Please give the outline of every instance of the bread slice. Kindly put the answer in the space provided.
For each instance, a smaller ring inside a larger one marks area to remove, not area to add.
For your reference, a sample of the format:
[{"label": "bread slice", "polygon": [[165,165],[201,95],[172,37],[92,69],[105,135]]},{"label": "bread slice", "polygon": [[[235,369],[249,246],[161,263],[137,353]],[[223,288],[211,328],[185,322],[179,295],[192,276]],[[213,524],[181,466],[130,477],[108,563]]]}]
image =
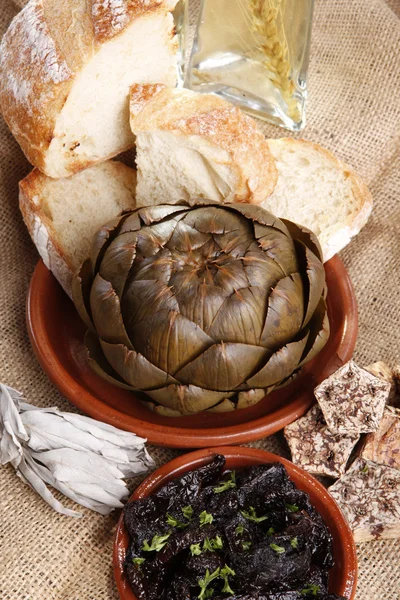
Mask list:
[{"label": "bread slice", "polygon": [[264,136],[257,128],[255,121],[224,100],[214,95],[197,93],[181,89],[162,89],[158,86],[134,86],[131,92],[131,126],[136,138],[138,180],[136,197],[138,206],[155,205],[166,203],[173,203],[195,197],[203,197],[216,201],[229,203],[240,202],[259,204],[274,190],[277,177],[275,164]]},{"label": "bread slice", "polygon": [[69,178],[54,180],[46,176],[35,168],[20,184],[20,209],[32,239],[47,267],[51,270],[67,293],[71,296],[71,280],[73,274],[88,255],[94,233],[105,223],[118,215],[122,210],[135,208],[136,171],[117,161],[107,161],[79,173]]},{"label": "bread slice", "polygon": [[176,82],[176,42],[172,12],[177,0],[30,0],[26,7],[15,17],[3,39],[0,48],[0,107],[5,119],[29,161],[47,175],[54,178],[66,177],[95,163],[114,156],[134,145],[134,137],[129,126],[129,87],[136,82],[159,82],[174,86]]},{"label": "bread slice", "polygon": [[322,246],[324,261],[328,260],[347,245],[366,223],[372,210],[372,197],[366,186],[356,174],[330,152],[324,148],[311,142],[289,138],[269,140],[269,148],[275,159],[278,172],[278,181],[271,195],[263,202],[262,206],[279,217],[293,221],[310,229],[316,234]]}]

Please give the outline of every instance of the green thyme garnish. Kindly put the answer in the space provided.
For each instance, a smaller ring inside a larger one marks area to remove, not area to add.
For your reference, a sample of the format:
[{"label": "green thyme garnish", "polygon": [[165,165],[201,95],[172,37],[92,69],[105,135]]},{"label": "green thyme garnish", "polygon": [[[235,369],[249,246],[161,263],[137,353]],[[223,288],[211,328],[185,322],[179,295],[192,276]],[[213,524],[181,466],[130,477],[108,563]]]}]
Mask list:
[{"label": "green thyme garnish", "polygon": [[366,463],[365,465],[361,470],[362,473],[367,473],[368,471],[368,466]]},{"label": "green thyme garnish", "polygon": [[221,569],[219,566],[214,572],[210,574],[209,570],[207,568],[204,578],[198,580],[198,584],[200,588],[200,593],[198,597],[199,600],[203,600],[205,598],[212,597],[213,589],[211,595],[209,592],[207,595],[207,588],[212,581],[219,577]]},{"label": "green thyme garnish", "polygon": [[285,508],[290,512],[295,513],[299,511],[299,507],[296,505],[285,503]]},{"label": "green thyme garnish", "polygon": [[295,537],[290,540],[291,547],[294,549],[297,549],[298,547],[298,539],[299,538]]},{"label": "green thyme garnish", "polygon": [[320,587],[319,585],[311,584],[305,588],[300,591],[301,595],[306,595],[317,596],[318,593],[320,589]]},{"label": "green thyme garnish", "polygon": [[190,549],[192,556],[199,555],[201,555],[202,551],[199,543],[195,544],[191,544],[190,546]]},{"label": "green thyme garnish", "polygon": [[200,526],[203,526],[207,524],[211,524],[213,521],[213,515],[204,510],[200,513],[199,518],[200,522]]},{"label": "green thyme garnish", "polygon": [[145,562],[146,559],[144,558],[137,557],[132,559],[133,564],[140,566],[141,565]]},{"label": "green thyme garnish", "polygon": [[160,535],[154,535],[150,545],[148,544],[148,540],[144,540],[142,550],[145,551],[154,551],[159,552],[167,543],[168,538],[170,537],[171,533],[169,533],[164,535],[158,536]]},{"label": "green thyme garnish", "polygon": [[278,554],[282,554],[286,552],[285,548],[274,543],[271,543],[270,545],[271,549],[275,551]]},{"label": "green thyme garnish", "polygon": [[235,530],[235,533],[238,535],[242,535],[245,530],[244,526],[241,524],[237,525],[237,526]]},{"label": "green thyme garnish", "polygon": [[234,592],[230,586],[229,583],[228,579],[229,575],[235,576],[235,571],[225,564],[225,566],[221,569],[220,573],[220,577],[224,580],[224,586],[222,590],[223,593],[228,593],[234,595]]},{"label": "green thyme garnish", "polygon": [[270,527],[267,532],[267,535],[270,536],[274,534],[275,532],[275,531],[274,527]]},{"label": "green thyme garnish", "polygon": [[260,516],[262,517],[257,517],[256,512],[254,507],[250,507],[248,511],[241,511],[241,515],[245,518],[256,523],[258,523],[268,519],[268,515]]},{"label": "green thyme garnish", "polygon": [[182,512],[185,518],[187,518],[188,520],[192,520],[193,510],[192,506],[189,505],[182,508]]},{"label": "green thyme garnish", "polygon": [[251,547],[252,543],[251,541],[243,541],[242,544],[242,548],[247,551]]},{"label": "green thyme garnish", "polygon": [[174,517],[168,513],[167,514],[167,524],[173,527],[180,528],[184,528],[188,526],[190,524],[188,523],[184,523],[178,520]]},{"label": "green thyme garnish", "polygon": [[210,552],[214,552],[217,550],[221,550],[223,547],[223,543],[222,538],[218,535],[213,539],[209,539],[208,537],[204,540],[203,545],[203,549],[205,550],[209,550]]},{"label": "green thyme garnish", "polygon": [[231,471],[229,479],[221,483],[216,487],[214,489],[214,493],[220,493],[232,488],[236,487],[236,475],[235,471]]}]

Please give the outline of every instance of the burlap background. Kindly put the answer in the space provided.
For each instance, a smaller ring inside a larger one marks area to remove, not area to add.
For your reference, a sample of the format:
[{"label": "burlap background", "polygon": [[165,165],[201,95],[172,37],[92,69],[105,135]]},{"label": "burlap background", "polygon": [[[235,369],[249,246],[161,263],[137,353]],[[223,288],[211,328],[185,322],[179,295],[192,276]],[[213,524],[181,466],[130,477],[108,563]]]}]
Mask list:
[{"label": "burlap background", "polygon": [[[375,209],[367,227],[342,255],[351,275],[359,302],[360,326],[355,358],[361,365],[381,359],[393,364],[400,359],[400,210],[399,102],[400,90],[400,0],[319,0],[316,4],[309,83],[308,125],[302,136],[323,144],[356,168],[369,184],[375,200]],[[111,570],[111,556],[114,526],[118,515],[105,518],[83,509],[84,519],[76,520],[58,515],[16,477],[10,466],[0,469],[0,600],[117,600]],[[23,391],[31,402],[41,405],[57,405],[64,410],[75,410],[56,390],[41,370],[30,347],[25,327],[25,300],[30,277],[38,257],[23,226],[18,210],[17,183],[30,170],[27,163],[4,123],[0,120],[0,207],[0,380]],[[357,600],[400,600],[400,540],[391,540],[362,545],[358,548],[360,573]],[[25,1],[0,0],[0,36]],[[253,444],[286,454],[286,448],[279,435]],[[177,455],[177,451],[149,448],[158,465]],[[267,136],[278,137],[284,134],[277,127],[263,126]]]}]

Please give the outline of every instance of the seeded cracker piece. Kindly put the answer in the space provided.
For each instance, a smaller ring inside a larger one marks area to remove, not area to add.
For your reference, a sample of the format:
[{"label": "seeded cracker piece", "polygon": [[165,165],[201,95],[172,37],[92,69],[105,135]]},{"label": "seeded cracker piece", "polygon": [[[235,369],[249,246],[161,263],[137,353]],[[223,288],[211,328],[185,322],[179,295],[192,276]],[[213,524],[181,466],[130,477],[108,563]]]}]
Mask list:
[{"label": "seeded cracker piece", "polygon": [[386,465],[400,470],[400,410],[390,407],[386,407],[381,421],[377,431],[367,435],[359,455],[362,458],[374,461],[377,463]]},{"label": "seeded cracker piece", "polygon": [[328,489],[330,493],[339,505],[351,528],[356,542],[364,542],[377,539],[400,537],[400,471],[368,460],[357,458],[347,473]]},{"label": "seeded cracker piece", "polygon": [[322,382],[314,391],[316,397],[329,429],[336,434],[350,435],[360,433],[368,433],[377,430],[384,411],[385,406],[390,390],[390,383],[375,376],[356,365],[353,361],[349,361],[331,376]]},{"label": "seeded cracker piece", "polygon": [[344,474],[346,465],[352,450],[359,439],[360,434],[354,434],[349,436],[337,435],[329,431],[320,408],[316,405],[303,417],[285,427],[284,434],[290,448],[293,462],[312,474],[323,475],[336,478]]},{"label": "seeded cracker piece", "polygon": [[391,385],[389,396],[387,402],[389,405],[396,406],[399,402],[400,387],[399,384],[399,366],[392,370],[387,364],[382,361],[379,361],[366,366],[365,369],[372,374],[379,378],[389,382]]}]

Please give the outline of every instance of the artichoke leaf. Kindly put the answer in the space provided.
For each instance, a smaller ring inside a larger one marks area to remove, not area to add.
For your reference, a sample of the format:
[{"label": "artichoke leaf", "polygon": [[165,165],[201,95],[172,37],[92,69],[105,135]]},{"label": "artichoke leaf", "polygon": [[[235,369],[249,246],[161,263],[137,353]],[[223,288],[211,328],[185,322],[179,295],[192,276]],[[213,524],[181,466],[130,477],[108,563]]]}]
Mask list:
[{"label": "artichoke leaf", "polygon": [[90,293],[92,282],[92,271],[90,259],[87,259],[81,266],[78,272],[74,276],[72,280],[72,299],[80,317],[88,328],[95,333],[95,327],[92,320],[90,306]]},{"label": "artichoke leaf", "polygon": [[311,331],[299,366],[301,366],[312,360],[322,349],[328,341],[330,333],[330,328],[327,310],[326,302],[324,298],[321,298],[317,308],[307,327]]},{"label": "artichoke leaf", "polygon": [[311,250],[300,241],[296,240],[295,244],[301,265],[305,265],[299,270],[306,275],[303,275],[303,279],[305,286],[305,307],[306,307],[303,326],[307,325],[307,324],[312,317],[323,295],[325,286],[325,270],[323,264]]},{"label": "artichoke leaf", "polygon": [[[209,329],[218,311],[225,300],[229,295],[231,291],[225,291],[214,285],[209,285],[204,281],[193,283],[184,287],[180,283],[179,278],[170,282],[174,288],[179,290],[175,292],[175,296],[178,303],[181,314],[195,323],[209,335]],[[179,287],[175,287],[175,280]]]},{"label": "artichoke leaf", "polygon": [[268,295],[270,291],[282,277],[285,274],[280,266],[273,259],[269,257],[260,249],[253,247],[253,249],[247,251],[242,260],[246,275],[250,286],[262,288]]},{"label": "artichoke leaf", "polygon": [[224,254],[232,256],[236,258],[244,256],[253,242],[252,233],[247,231],[239,232],[234,231],[223,234],[215,234],[213,237],[219,248]]},{"label": "artichoke leaf", "polygon": [[148,280],[161,282],[165,284],[168,284],[171,277],[172,267],[172,261],[171,253],[166,247],[157,254],[158,255],[148,257],[141,260],[135,264],[131,271],[131,275],[135,281]]},{"label": "artichoke leaf", "polygon": [[199,387],[220,391],[233,390],[242,384],[259,366],[266,359],[269,354],[267,350],[263,348],[244,344],[226,343],[223,342],[212,346],[184,367],[176,374],[176,378],[183,383],[195,385]]},{"label": "artichoke leaf", "polygon": [[132,339],[135,349],[142,354],[153,364],[165,372],[173,375],[183,367],[212,345],[213,341],[200,327],[176,311],[166,310],[161,310],[134,326],[131,331]]},{"label": "artichoke leaf", "polygon": [[252,389],[238,393],[238,398],[237,407],[238,409],[247,408],[256,404],[262,400],[273,388],[266,389],[268,390],[260,389]]},{"label": "artichoke leaf", "polygon": [[125,219],[121,225],[120,234],[128,232],[137,232],[142,227],[142,223],[137,210],[128,213]]},{"label": "artichoke leaf", "polygon": [[220,413],[231,412],[236,409],[236,404],[227,398],[226,397],[223,401],[208,409],[207,408],[207,412]]},{"label": "artichoke leaf", "polygon": [[109,383],[123,389],[134,390],[134,388],[122,381],[116,372],[112,368],[110,364],[105,357],[98,337],[90,331],[86,331],[84,342],[88,353],[88,359],[89,365],[94,372]]},{"label": "artichoke leaf", "polygon": [[127,232],[118,236],[107,248],[104,254],[99,267],[99,272],[103,279],[109,281],[120,299],[122,296],[125,284],[136,255],[136,250],[137,234],[133,232]]},{"label": "artichoke leaf", "polygon": [[177,219],[171,218],[158,223],[155,223],[149,226],[142,228],[138,233],[137,251],[138,255],[146,258],[155,255],[163,249],[169,242],[173,234],[178,223]]},{"label": "artichoke leaf", "polygon": [[214,277],[215,286],[221,287],[225,294],[227,292],[231,294],[236,290],[247,287],[248,285],[248,281],[244,267],[243,262],[239,260],[228,259],[216,265],[217,267],[217,271]]},{"label": "artichoke leaf", "polygon": [[235,210],[248,219],[252,221],[255,227],[259,224],[274,228],[282,232],[286,235],[288,235],[288,231],[286,227],[280,219],[260,206],[253,204],[242,203],[236,204],[229,205],[229,208]]},{"label": "artichoke leaf", "polygon": [[191,227],[204,234],[223,234],[234,231],[239,231],[241,226],[241,220],[239,216],[230,211],[224,206],[207,205],[199,208],[195,207],[185,215],[184,222]]},{"label": "artichoke leaf", "polygon": [[274,261],[286,276],[298,270],[298,264],[296,256],[296,253],[293,241],[290,237],[285,235],[280,231],[272,228],[258,225],[255,229],[257,243],[257,247],[261,249],[265,255]]},{"label": "artichoke leaf", "polygon": [[297,272],[292,275],[281,279],[273,289],[268,300],[268,305],[267,314],[261,336],[260,343],[263,346],[272,349],[276,348],[294,338],[301,328],[303,322],[304,312],[303,282],[301,277]]},{"label": "artichoke leaf", "polygon": [[170,385],[163,388],[146,392],[148,396],[160,404],[178,411],[183,414],[192,414],[204,410],[209,409],[223,400],[234,395],[234,393],[218,392],[197,387],[193,385]]},{"label": "artichoke leaf", "polygon": [[161,281],[142,280],[138,281],[132,281],[127,284],[121,303],[121,309],[124,324],[130,338],[133,340],[133,330],[136,325],[161,311],[170,310],[179,311],[179,306],[172,289]]},{"label": "artichoke leaf", "polygon": [[238,289],[225,300],[220,309],[207,333],[215,340],[223,340],[227,342],[239,343],[255,345],[259,344],[264,325],[265,317],[267,311],[268,297],[265,291],[258,287],[248,287],[246,288]]},{"label": "artichoke leaf", "polygon": [[250,377],[247,381],[248,386],[252,388],[266,388],[278,384],[284,379],[292,374],[293,371],[297,369],[305,347],[309,334],[308,330],[301,339],[287,344],[278,350],[270,357],[268,361],[254,376]]},{"label": "artichoke leaf", "polygon": [[189,206],[183,203],[182,205],[170,205],[168,204],[141,208],[136,211],[142,221],[146,226],[149,226],[156,222],[162,221],[173,214],[175,218],[179,216],[181,212],[183,216],[188,210]]},{"label": "artichoke leaf", "polygon": [[178,383],[175,379],[164,372],[151,363],[141,354],[127,348],[121,344],[110,344],[100,339],[101,346],[105,356],[113,368],[119,376],[136,390],[143,391],[160,388],[160,387],[174,383]]},{"label": "artichoke leaf", "polygon": [[199,231],[195,228],[185,222],[185,219],[178,222],[170,239],[166,245],[169,249],[190,254],[191,251],[200,248],[209,241],[211,235]]},{"label": "artichoke leaf", "polygon": [[94,323],[99,338],[110,343],[117,344],[124,344],[128,349],[133,349],[132,345],[125,328],[122,317],[120,303],[119,299],[110,282],[102,278],[100,274],[97,274],[92,285],[90,297],[90,304]]},{"label": "artichoke leaf", "polygon": [[311,230],[302,225],[300,225],[285,219],[281,219],[286,226],[293,239],[296,239],[300,241],[307,247],[323,262],[322,250],[318,238],[315,233]]},{"label": "artichoke leaf", "polygon": [[118,234],[126,216],[123,215],[109,221],[100,228],[96,233],[93,239],[90,252],[90,257],[93,277],[97,273],[100,262],[108,245]]}]

